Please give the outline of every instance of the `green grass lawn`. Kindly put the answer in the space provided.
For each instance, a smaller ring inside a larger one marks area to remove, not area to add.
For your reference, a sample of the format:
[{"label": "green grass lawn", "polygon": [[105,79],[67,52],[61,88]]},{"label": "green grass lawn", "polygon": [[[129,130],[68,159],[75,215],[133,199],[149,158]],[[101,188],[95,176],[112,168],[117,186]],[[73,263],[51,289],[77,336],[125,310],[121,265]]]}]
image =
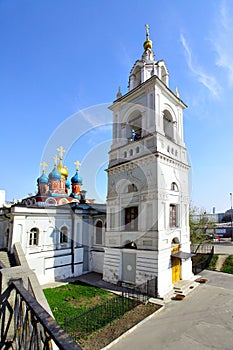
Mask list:
[{"label": "green grass lawn", "polygon": [[112,298],[113,294],[109,292],[93,287],[89,286],[79,283],[69,283],[71,284],[64,285],[60,287],[54,288],[49,288],[44,290],[44,293],[52,311],[57,322],[62,326],[64,326],[64,318],[75,315],[84,311],[91,307],[99,304],[111,298]]},{"label": "green grass lawn", "polygon": [[223,264],[222,269],[221,267],[221,272],[230,273],[228,274],[233,274],[233,255],[229,255]]}]

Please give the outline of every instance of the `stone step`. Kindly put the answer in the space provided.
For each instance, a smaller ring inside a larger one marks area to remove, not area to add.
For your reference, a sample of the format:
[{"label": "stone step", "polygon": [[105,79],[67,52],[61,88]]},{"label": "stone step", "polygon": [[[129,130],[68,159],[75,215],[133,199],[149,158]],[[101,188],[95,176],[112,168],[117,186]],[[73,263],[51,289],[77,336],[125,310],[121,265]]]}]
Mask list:
[{"label": "stone step", "polygon": [[0,251],[0,260],[2,267],[4,267],[8,268],[14,266],[15,266],[15,262],[14,257],[13,255],[6,251]]},{"label": "stone step", "polygon": [[198,283],[194,281],[192,281],[180,280],[174,284],[173,290],[175,294],[177,294],[185,296],[192,290],[196,288],[198,285]]}]

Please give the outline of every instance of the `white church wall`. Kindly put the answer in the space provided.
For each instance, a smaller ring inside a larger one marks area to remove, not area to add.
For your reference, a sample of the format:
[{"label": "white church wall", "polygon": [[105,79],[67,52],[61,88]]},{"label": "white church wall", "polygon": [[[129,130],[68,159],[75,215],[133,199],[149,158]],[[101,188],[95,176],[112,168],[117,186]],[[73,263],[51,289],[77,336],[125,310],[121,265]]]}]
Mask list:
[{"label": "white church wall", "polygon": [[105,281],[117,284],[118,280],[120,279],[119,274],[120,276],[121,262],[121,251],[118,249],[105,248],[104,261],[103,278]]},{"label": "white church wall", "polygon": [[159,265],[158,272],[158,294],[162,297],[167,293],[173,288],[172,281],[171,257],[171,248],[167,248],[169,249],[160,250],[159,252],[158,261],[158,267]]},{"label": "white church wall", "polygon": [[144,283],[148,280],[152,279],[156,276],[158,275],[158,253],[155,251],[143,251],[137,250],[136,271],[136,281],[137,285],[143,284]]},{"label": "white church wall", "polygon": [[95,272],[103,274],[104,257],[104,252],[97,251],[93,251],[91,252],[92,258],[92,270]]}]

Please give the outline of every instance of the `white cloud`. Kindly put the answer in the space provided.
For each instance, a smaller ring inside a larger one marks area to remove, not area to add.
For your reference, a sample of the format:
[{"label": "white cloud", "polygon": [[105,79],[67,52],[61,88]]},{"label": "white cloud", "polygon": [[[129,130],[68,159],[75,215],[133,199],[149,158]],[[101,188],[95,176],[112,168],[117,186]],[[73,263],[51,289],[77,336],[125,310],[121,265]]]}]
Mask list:
[{"label": "white cloud", "polygon": [[185,38],[183,34],[181,32],[180,39],[181,37],[181,42],[185,51],[185,53],[187,61],[188,66],[191,72],[197,77],[198,81],[204,85],[211,93],[212,95],[216,97],[219,95],[221,88],[217,82],[214,76],[209,75],[204,72],[203,68],[193,63],[192,54],[190,47],[189,47]]},{"label": "white cloud", "polygon": [[233,20],[228,8],[226,6],[224,1],[221,5],[220,10],[216,17],[216,27],[213,33],[211,40],[217,54],[216,64],[221,67],[227,70],[228,74],[229,83],[233,84],[233,44],[232,46],[233,40]]}]

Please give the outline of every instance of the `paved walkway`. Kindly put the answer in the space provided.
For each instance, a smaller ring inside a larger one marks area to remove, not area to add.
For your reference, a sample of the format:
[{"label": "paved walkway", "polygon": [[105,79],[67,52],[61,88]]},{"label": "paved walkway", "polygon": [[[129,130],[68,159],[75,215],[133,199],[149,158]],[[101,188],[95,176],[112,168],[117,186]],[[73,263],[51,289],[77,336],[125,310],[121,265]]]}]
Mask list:
[{"label": "paved walkway", "polygon": [[[173,350],[177,349],[182,350],[205,350],[209,349],[216,350],[233,350],[233,275],[212,271],[205,270],[200,274],[207,279],[208,283],[199,285],[196,289],[190,292],[183,301],[171,301],[166,304],[164,310],[159,313],[153,318],[137,328],[137,329],[116,344],[112,346],[111,350],[129,350],[133,349],[148,350]],[[91,273],[75,278],[79,280],[101,288],[117,292],[123,289],[103,281],[100,274]],[[74,280],[70,279],[63,282],[71,282]],[[49,286],[54,287],[54,285]]]},{"label": "paved walkway", "polygon": [[122,292],[123,291],[127,289],[104,281],[102,279],[102,275],[98,273],[93,272],[89,272],[91,273],[84,274],[80,276],[72,278],[67,278],[66,280],[62,281],[48,283],[41,286],[43,289],[48,288],[53,288],[58,287],[65,284],[73,282],[78,281],[94,286],[100,288],[116,293]]},{"label": "paved walkway", "polygon": [[132,333],[113,346],[111,350],[125,350],[136,349],[149,350],[153,349],[164,350],[172,350],[176,349],[183,350],[205,350],[210,349],[229,350],[233,350],[233,275],[209,271],[203,271],[202,276],[207,278],[210,282],[202,284],[188,295],[183,301],[172,301],[167,304],[164,310],[152,319],[140,326]]}]

